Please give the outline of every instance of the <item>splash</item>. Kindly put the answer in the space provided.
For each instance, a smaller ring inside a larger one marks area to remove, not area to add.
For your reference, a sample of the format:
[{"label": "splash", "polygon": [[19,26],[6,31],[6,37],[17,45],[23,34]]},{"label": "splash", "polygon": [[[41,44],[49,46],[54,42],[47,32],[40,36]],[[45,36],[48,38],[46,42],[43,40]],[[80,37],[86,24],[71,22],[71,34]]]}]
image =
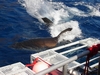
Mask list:
[{"label": "splash", "polygon": [[91,16],[100,16],[100,4],[95,5],[97,6],[85,5],[93,12],[89,13]]},{"label": "splash", "polygon": [[100,44],[100,40],[95,38],[89,38],[89,40],[84,42],[81,42],[81,43],[86,45],[86,44],[90,47],[97,44]]},{"label": "splash", "polygon": [[71,41],[77,37],[82,37],[80,34],[82,33],[79,27],[79,25],[77,21],[70,21],[65,23],[58,25],[60,24],[53,26],[51,26],[50,29],[50,33],[52,33],[51,36],[55,37],[56,36],[63,30],[67,28],[72,28],[72,31],[68,32],[67,32],[63,34],[62,35],[59,40],[59,42],[64,41],[62,40],[67,40]]},{"label": "splash", "polygon": [[[75,2],[75,4],[74,4],[75,6],[80,5],[85,7],[88,8],[88,12],[85,12],[85,11],[81,11],[78,9],[80,11],[80,14],[76,14],[80,16],[88,17],[88,16],[100,16],[100,3],[97,3],[94,5],[90,3],[85,3],[85,2]],[[85,9],[85,8],[84,9]],[[81,15],[80,15],[81,14]]]},{"label": "splash", "polygon": [[48,1],[44,0],[18,0],[19,3],[26,8],[26,12],[27,11],[30,16],[31,14],[31,16],[36,18],[42,22],[41,18],[46,17],[50,19],[51,15],[54,10],[53,11],[52,7]]},{"label": "splash", "polygon": [[19,0],[19,3],[26,8],[27,13],[32,16],[36,18],[41,22],[43,23],[42,19],[40,18],[46,17],[50,19],[52,22],[53,20],[53,25],[49,27],[49,31],[52,37],[53,37],[57,36],[60,32],[69,27],[73,28],[74,29],[70,32],[67,32],[60,37],[59,42],[63,41],[64,40],[69,40],[71,41],[75,39],[75,38],[79,38],[83,36],[81,35],[82,33],[80,28],[79,27],[79,23],[78,21],[74,21],[71,19],[75,16],[81,16],[85,17],[90,16],[100,16],[99,6],[98,9],[95,7],[91,5],[86,4],[81,2],[82,3],[76,3],[74,4],[75,6],[80,5],[82,5],[88,8],[89,10],[89,12],[88,13],[79,9],[76,7],[70,7],[65,5],[61,2],[52,2],[52,0],[48,1],[49,0]]}]

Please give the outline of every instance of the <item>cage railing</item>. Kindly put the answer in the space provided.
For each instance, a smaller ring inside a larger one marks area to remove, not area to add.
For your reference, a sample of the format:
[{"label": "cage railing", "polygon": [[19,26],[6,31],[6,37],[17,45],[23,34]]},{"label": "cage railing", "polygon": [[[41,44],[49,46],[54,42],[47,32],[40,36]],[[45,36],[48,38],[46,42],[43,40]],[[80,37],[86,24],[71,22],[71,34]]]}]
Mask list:
[{"label": "cage railing", "polygon": [[[67,71],[68,71],[67,65],[71,62],[76,60],[82,57],[87,55],[89,52],[87,49],[86,51],[85,51],[73,56],[74,57],[71,57],[68,59],[63,60],[60,62],[56,64],[55,64],[47,69],[46,69],[35,74],[36,75],[44,75],[58,68],[63,67],[63,75],[67,75]],[[65,45],[54,48],[50,49],[47,50],[50,51],[48,50],[52,51],[50,50],[55,51],[68,47],[79,44],[82,44],[82,42],[84,42],[89,40],[92,38],[87,38],[89,39],[86,39],[78,41]],[[67,53],[70,52],[78,50],[89,46],[86,44],[85,45],[83,44],[83,45],[69,50],[62,52],[58,53],[61,54],[62,54],[62,55]],[[69,69],[69,70],[72,69],[76,68],[85,64],[85,62],[84,62],[80,64],[72,67],[70,68]],[[100,57],[96,57],[96,58],[90,60],[90,62],[95,60],[99,58]],[[97,65],[96,63],[95,65]],[[52,58],[52,55],[51,56]],[[54,56],[54,55],[53,54],[53,56]],[[49,56],[49,58],[50,58],[50,57]]]}]

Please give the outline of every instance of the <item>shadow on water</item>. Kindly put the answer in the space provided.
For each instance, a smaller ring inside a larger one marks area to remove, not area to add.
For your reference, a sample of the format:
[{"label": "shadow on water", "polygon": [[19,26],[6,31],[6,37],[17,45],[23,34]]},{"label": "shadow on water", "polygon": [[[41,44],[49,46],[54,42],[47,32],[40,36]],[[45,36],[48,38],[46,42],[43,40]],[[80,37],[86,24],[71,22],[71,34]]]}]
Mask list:
[{"label": "shadow on water", "polygon": [[46,50],[45,48],[39,49],[23,49],[25,48],[21,49],[15,49],[10,47],[12,43],[13,43],[17,40],[18,40],[19,37],[17,36],[12,39],[8,38],[10,39],[4,38],[0,38],[0,67],[11,64],[18,62],[22,62],[24,64],[30,63],[30,55],[35,53],[38,52]]},{"label": "shadow on water", "polygon": [[32,50],[19,49],[19,50],[8,47],[10,45],[1,45],[0,48],[0,66],[8,65],[13,63],[20,62],[24,63],[25,64],[30,63],[30,55],[34,53],[36,53],[36,51]]}]

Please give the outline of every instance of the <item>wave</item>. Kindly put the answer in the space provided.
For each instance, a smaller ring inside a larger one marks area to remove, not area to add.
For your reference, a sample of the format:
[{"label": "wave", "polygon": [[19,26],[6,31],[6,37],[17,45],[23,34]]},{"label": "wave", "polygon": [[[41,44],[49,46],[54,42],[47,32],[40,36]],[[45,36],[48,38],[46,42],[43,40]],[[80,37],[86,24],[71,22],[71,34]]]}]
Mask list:
[{"label": "wave", "polygon": [[[100,4],[98,3],[95,5],[83,2],[75,2],[73,3],[73,7],[67,6],[67,3],[66,5],[62,2],[55,2],[44,0],[18,0],[19,3],[23,6],[24,6],[28,14],[35,18],[37,18],[40,22],[44,23],[43,22],[41,18],[46,17],[50,19],[52,22],[53,20],[53,25],[49,27],[49,30],[48,30],[50,33],[52,37],[53,37],[57,36],[60,32],[69,27],[73,28],[74,29],[70,32],[68,32],[64,34],[60,37],[59,42],[63,41],[64,40],[69,40],[71,41],[75,39],[75,38],[79,38],[82,37],[82,32],[79,26],[79,22],[77,20],[73,20],[71,19],[75,16],[85,17],[94,16],[100,16]],[[86,8],[87,10],[85,11],[80,8],[76,7],[79,6]]]}]

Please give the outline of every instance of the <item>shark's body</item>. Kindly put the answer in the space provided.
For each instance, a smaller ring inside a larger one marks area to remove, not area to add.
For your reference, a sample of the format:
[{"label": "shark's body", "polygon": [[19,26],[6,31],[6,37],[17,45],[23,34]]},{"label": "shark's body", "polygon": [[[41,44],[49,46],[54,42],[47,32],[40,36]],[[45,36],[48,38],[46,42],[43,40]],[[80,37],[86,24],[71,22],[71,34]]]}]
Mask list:
[{"label": "shark's body", "polygon": [[47,38],[43,38],[33,39],[27,40],[20,42],[18,42],[12,45],[13,48],[32,48],[30,49],[35,48],[42,48],[46,47],[47,48],[51,48],[56,46],[58,42],[58,40],[61,35],[62,34],[68,31],[71,31],[73,29],[71,28],[66,28],[68,29],[63,30],[58,36],[53,38],[51,37]]}]

